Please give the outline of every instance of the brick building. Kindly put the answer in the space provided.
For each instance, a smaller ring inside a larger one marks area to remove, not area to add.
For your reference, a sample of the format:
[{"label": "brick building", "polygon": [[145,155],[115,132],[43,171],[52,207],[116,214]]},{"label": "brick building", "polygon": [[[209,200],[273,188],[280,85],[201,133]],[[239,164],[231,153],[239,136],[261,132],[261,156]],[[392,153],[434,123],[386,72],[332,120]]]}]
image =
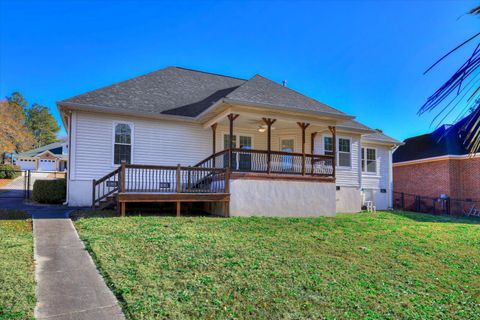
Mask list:
[{"label": "brick building", "polygon": [[460,211],[474,204],[480,210],[480,154],[471,157],[465,146],[465,141],[472,116],[468,116],[454,125],[444,125],[431,133],[406,139],[405,144],[399,147],[393,154],[393,171],[394,201],[398,201],[401,193],[405,194],[406,207],[411,207],[415,196],[434,198],[448,196],[452,200],[452,211]]}]

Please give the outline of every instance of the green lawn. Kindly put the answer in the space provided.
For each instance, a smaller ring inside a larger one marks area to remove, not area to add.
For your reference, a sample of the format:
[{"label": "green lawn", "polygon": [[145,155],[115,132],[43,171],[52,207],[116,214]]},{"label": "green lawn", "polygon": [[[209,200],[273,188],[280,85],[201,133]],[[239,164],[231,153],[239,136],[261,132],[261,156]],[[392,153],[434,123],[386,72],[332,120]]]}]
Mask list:
[{"label": "green lawn", "polygon": [[35,286],[33,256],[33,242],[31,220],[27,220],[23,213],[0,210],[0,319],[33,319],[33,312],[35,305]]},{"label": "green lawn", "polygon": [[131,319],[356,319],[424,319],[428,318],[461,319],[478,319],[480,312],[480,221],[466,220],[409,213],[379,212],[375,214],[340,215],[333,218],[288,219],[284,218],[202,218],[144,217],[110,218],[84,218],[75,222],[81,237],[86,243],[109,285],[122,302],[125,313]]}]

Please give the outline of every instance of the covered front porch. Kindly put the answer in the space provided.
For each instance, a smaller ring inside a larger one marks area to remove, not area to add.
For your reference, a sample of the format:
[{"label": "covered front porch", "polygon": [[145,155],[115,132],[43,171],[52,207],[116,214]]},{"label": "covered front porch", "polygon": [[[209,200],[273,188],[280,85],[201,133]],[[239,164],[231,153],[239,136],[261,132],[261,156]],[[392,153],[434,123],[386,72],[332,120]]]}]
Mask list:
[{"label": "covered front porch", "polygon": [[270,179],[275,177],[282,178],[304,178],[314,177],[329,181],[335,181],[336,144],[332,143],[327,150],[317,142],[321,136],[328,136],[332,141],[336,141],[336,132],[335,121],[330,119],[322,119],[286,114],[264,112],[260,113],[240,108],[231,108],[217,115],[204,123],[204,128],[212,130],[212,155],[197,163],[194,167],[211,168],[229,168],[232,172],[232,177],[260,177],[267,174]]}]

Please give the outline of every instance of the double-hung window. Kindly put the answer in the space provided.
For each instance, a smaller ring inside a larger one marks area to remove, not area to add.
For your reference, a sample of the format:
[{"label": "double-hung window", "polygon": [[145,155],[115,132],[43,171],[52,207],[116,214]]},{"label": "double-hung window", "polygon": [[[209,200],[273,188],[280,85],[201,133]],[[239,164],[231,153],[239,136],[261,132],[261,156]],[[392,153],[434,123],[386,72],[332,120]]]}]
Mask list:
[{"label": "double-hung window", "polygon": [[339,138],[338,141],[338,165],[341,167],[350,167],[351,165],[351,154],[350,139],[343,138]]},{"label": "double-hung window", "polygon": [[127,164],[131,164],[132,147],[132,125],[125,123],[116,123],[114,129],[114,165],[120,164],[124,160]]},{"label": "double-hung window", "polygon": [[362,171],[365,172],[372,173],[376,173],[377,171],[377,164],[376,149],[370,148],[362,148]]},{"label": "double-hung window", "polygon": [[324,154],[327,155],[333,155],[333,138],[331,137],[324,137]]},{"label": "double-hung window", "polygon": [[[337,155],[338,159],[337,162],[337,166],[344,167],[351,167],[351,154],[350,139],[343,138],[339,138],[338,141]],[[333,155],[333,138],[326,136],[324,139],[324,155]]]}]

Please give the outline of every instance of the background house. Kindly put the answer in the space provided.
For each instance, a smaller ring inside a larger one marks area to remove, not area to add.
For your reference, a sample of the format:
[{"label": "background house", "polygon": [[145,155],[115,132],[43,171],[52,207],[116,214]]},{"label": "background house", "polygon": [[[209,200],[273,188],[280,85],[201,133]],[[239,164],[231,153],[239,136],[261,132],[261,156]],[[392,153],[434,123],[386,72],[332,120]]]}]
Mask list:
[{"label": "background house", "polygon": [[[431,133],[405,139],[405,144],[399,147],[393,154],[393,166],[394,192],[434,198],[446,196],[453,199],[468,201],[480,201],[480,154],[470,156],[464,142],[467,136],[470,115],[453,125],[443,125]],[[458,203],[457,211],[461,209]]]},{"label": "background house", "polygon": [[21,167],[22,170],[47,171],[64,171],[67,169],[68,147],[67,143],[63,142],[56,142],[44,146],[21,153],[16,156],[15,164]]}]

